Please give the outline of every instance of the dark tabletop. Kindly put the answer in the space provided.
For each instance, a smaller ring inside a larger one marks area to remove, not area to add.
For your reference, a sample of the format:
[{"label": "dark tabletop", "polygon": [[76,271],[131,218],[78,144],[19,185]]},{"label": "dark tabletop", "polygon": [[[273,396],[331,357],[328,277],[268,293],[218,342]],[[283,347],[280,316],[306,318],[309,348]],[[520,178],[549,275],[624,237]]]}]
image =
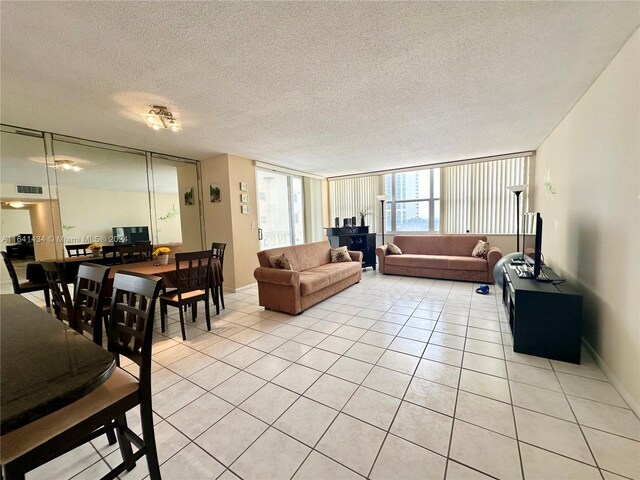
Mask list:
[{"label": "dark tabletop", "polygon": [[0,432],[5,434],[67,405],[77,400],[103,383],[111,374],[116,365],[113,355],[68,327],[50,314],[19,295],[0,295]]}]

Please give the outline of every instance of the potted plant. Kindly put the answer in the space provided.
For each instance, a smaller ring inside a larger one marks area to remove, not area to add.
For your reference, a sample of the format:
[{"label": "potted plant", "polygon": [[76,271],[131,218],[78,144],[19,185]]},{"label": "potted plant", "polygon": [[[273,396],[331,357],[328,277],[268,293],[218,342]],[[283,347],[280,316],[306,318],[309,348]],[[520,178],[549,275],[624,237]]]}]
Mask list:
[{"label": "potted plant", "polygon": [[366,206],[368,207],[364,207],[359,211],[360,221],[360,225],[361,227],[365,227],[365,221],[366,217],[372,215],[373,217],[373,213],[370,211],[370,207]]},{"label": "potted plant", "polygon": [[171,252],[170,248],[166,247],[159,247],[154,250],[152,254],[157,257],[159,265],[167,265],[168,263],[169,257],[169,253]]},{"label": "potted plant", "polygon": [[102,245],[99,243],[93,243],[86,248],[92,252],[93,257],[98,257],[101,255]]}]

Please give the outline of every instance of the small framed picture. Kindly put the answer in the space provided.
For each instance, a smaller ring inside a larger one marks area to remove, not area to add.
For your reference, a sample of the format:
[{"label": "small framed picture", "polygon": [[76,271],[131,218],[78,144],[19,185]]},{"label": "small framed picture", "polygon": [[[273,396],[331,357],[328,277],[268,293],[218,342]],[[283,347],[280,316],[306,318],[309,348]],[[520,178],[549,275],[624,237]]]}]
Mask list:
[{"label": "small framed picture", "polygon": [[249,190],[247,182],[240,182],[240,190],[243,191],[247,191]]},{"label": "small framed picture", "polygon": [[190,187],[185,190],[184,197],[184,202],[186,206],[189,206],[194,205],[194,191],[193,187]]},{"label": "small framed picture", "polygon": [[249,213],[249,209],[248,205],[241,205],[241,213],[243,214],[247,214]]},{"label": "small framed picture", "polygon": [[244,203],[248,203],[249,201],[249,194],[245,193],[241,194],[241,202]]},{"label": "small framed picture", "polygon": [[210,184],[210,202],[215,203],[221,202],[221,193],[219,184],[215,183],[211,183],[213,184]]}]

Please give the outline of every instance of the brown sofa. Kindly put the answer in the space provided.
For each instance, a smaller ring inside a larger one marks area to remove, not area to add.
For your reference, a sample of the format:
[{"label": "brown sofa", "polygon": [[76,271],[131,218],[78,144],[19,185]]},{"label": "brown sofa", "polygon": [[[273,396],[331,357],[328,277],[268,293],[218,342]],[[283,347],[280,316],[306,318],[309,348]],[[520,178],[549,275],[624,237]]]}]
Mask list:
[{"label": "brown sofa", "polygon": [[[253,273],[257,281],[259,293],[259,305],[271,309],[293,314],[297,314],[352,285],[360,281],[362,268],[362,252],[349,252],[352,262],[331,263],[330,246],[328,241],[312,243],[271,249],[258,252],[259,267]],[[284,254],[291,264],[292,270],[281,270],[270,267],[269,257]]]},{"label": "brown sofa", "polygon": [[502,256],[501,250],[494,246],[489,249],[486,259],[472,256],[472,251],[479,240],[487,241],[486,236],[478,235],[400,235],[394,237],[392,242],[402,250],[402,255],[388,255],[385,247],[378,247],[376,251],[380,273],[480,282],[485,283],[494,283],[493,270],[496,263]]}]

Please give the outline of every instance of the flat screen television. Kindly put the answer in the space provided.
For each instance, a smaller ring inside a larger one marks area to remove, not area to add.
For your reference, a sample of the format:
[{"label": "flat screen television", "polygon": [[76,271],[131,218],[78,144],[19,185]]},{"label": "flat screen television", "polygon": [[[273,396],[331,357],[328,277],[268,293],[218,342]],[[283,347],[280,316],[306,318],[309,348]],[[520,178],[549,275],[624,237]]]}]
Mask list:
[{"label": "flat screen television", "polygon": [[150,242],[149,231],[148,226],[135,226],[133,227],[112,227],[113,239],[114,245],[132,245],[141,242]]},{"label": "flat screen television", "polygon": [[523,252],[528,258],[528,263],[533,265],[533,274],[536,279],[539,276],[542,270],[543,261],[542,248],[542,233],[543,221],[540,213],[526,213],[524,216],[523,227],[524,225],[523,242]]}]

